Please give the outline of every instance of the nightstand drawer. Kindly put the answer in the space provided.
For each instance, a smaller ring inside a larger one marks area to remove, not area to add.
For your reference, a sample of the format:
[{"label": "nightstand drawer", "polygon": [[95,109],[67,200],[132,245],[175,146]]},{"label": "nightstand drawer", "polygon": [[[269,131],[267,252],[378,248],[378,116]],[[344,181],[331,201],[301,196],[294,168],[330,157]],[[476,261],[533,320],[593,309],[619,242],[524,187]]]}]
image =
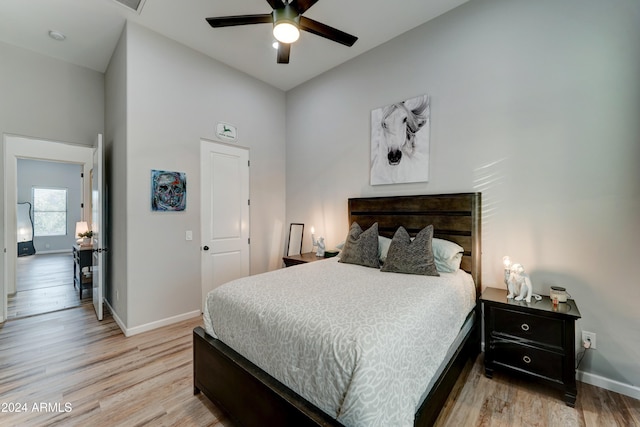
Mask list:
[{"label": "nightstand drawer", "polygon": [[529,340],[559,348],[564,348],[563,335],[564,337],[563,321],[510,310],[505,310],[492,307],[491,312],[493,319],[494,333],[509,335],[515,337]]},{"label": "nightstand drawer", "polygon": [[551,380],[561,382],[563,378],[563,356],[559,354],[545,351],[539,349],[523,346],[517,343],[513,343],[504,341],[495,342],[491,340],[494,347],[494,362],[500,364],[510,367],[516,368]]}]

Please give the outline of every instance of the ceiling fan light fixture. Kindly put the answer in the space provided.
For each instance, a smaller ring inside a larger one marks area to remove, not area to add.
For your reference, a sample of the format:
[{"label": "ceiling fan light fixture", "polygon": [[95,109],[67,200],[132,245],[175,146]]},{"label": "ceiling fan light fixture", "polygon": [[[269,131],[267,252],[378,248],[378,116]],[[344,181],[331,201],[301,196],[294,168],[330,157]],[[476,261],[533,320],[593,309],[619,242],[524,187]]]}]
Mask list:
[{"label": "ceiling fan light fixture", "polygon": [[213,28],[229,27],[269,23],[273,25],[272,29],[274,38],[278,41],[272,45],[277,51],[277,64],[289,64],[291,45],[299,39],[302,30],[348,47],[352,46],[359,38],[327,25],[302,16],[308,9],[318,2],[318,0],[267,0],[272,9],[271,13],[264,13],[258,14],[210,17],[206,18],[207,23]]},{"label": "ceiling fan light fixture", "polygon": [[300,32],[298,28],[294,23],[286,22],[279,22],[274,25],[273,32],[274,37],[280,42],[289,44],[299,40]]},{"label": "ceiling fan light fixture", "polygon": [[295,9],[288,4],[284,8],[274,9],[273,14],[274,23],[273,34],[276,39],[280,42],[289,44],[297,41],[300,35],[300,31],[298,26],[299,22],[299,15]]}]

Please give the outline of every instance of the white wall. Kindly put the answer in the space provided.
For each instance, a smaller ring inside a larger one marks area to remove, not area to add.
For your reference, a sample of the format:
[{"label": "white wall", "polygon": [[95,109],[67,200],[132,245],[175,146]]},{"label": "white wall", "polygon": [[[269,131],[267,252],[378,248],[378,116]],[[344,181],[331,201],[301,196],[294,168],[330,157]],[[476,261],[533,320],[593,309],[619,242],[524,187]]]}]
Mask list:
[{"label": "white wall", "polygon": [[[637,119],[640,105],[640,4],[635,0],[538,0],[474,0],[294,89],[287,93],[287,222],[302,222],[316,227],[316,234],[325,236],[330,249],[347,234],[346,198],[360,196],[483,191],[483,285],[501,287],[501,257],[507,254],[524,265],[533,278],[535,291],[548,294],[549,284],[566,286],[583,314],[577,328],[597,333],[598,349],[589,353],[579,369],[640,389],[640,318],[637,307],[640,291],[632,263],[640,234],[640,167],[640,130]],[[369,186],[370,110],[423,93],[431,95],[431,148],[429,183]]]},{"label": "white wall", "polygon": [[[104,103],[104,76],[100,73],[6,44],[0,42],[0,131],[0,135],[12,134],[92,146],[96,134],[103,131]],[[4,242],[4,185],[0,191],[0,240]],[[0,176],[4,176],[4,154],[0,154]],[[0,257],[0,271],[5,271],[4,257]],[[0,319],[4,318],[2,304],[0,304]]]},{"label": "white wall", "polygon": [[[201,300],[199,239],[185,241],[185,231],[192,230],[194,236],[200,236],[200,139],[215,139],[215,124],[221,120],[238,126],[239,144],[250,148],[251,240],[251,274],[261,273],[280,265],[285,202],[285,93],[140,26],[128,23],[126,38],[126,178],[126,230],[114,229],[115,238],[121,233],[126,233],[126,249],[127,327],[138,330],[161,320],[200,310]],[[187,206],[184,212],[152,212],[150,208],[150,173],[152,169],[186,172],[187,181]],[[123,165],[114,164],[114,173]]]}]

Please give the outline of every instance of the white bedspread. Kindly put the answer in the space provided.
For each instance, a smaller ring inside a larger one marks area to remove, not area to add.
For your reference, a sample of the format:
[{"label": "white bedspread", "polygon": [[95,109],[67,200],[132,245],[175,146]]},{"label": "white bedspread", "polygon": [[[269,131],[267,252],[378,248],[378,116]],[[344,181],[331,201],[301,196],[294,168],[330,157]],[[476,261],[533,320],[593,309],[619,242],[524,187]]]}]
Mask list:
[{"label": "white bedspread", "polygon": [[206,332],[224,342],[268,373],[347,426],[411,426],[422,394],[470,311],[475,305],[475,289],[471,276],[463,271],[432,277],[380,272],[376,269],[340,263],[333,258],[232,281],[210,292],[207,298],[204,316]]}]

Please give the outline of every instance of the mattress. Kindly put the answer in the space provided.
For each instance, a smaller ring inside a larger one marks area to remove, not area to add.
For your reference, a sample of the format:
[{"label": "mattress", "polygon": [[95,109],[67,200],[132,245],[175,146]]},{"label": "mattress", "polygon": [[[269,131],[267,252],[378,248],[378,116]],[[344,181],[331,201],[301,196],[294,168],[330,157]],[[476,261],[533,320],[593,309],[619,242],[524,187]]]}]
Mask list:
[{"label": "mattress", "polygon": [[440,367],[469,313],[475,305],[475,287],[470,275],[461,270],[434,277],[382,272],[376,269],[337,262],[336,257],[232,281],[210,292],[207,297],[204,316],[205,330],[346,426],[411,426],[425,390]]}]

